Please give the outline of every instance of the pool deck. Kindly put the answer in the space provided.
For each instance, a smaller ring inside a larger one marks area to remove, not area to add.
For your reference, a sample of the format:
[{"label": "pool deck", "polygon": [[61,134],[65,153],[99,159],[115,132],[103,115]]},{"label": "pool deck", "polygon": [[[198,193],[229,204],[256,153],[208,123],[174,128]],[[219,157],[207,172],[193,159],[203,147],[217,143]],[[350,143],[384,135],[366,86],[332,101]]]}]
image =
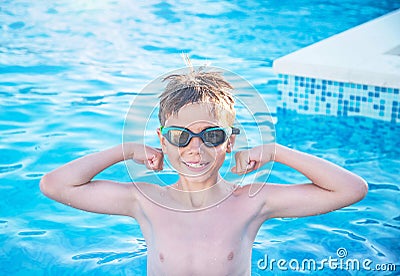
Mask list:
[{"label": "pool deck", "polygon": [[275,60],[273,66],[274,73],[280,74],[300,76],[337,81],[341,82],[362,84],[383,87],[400,88],[400,9],[383,16],[333,36]]}]

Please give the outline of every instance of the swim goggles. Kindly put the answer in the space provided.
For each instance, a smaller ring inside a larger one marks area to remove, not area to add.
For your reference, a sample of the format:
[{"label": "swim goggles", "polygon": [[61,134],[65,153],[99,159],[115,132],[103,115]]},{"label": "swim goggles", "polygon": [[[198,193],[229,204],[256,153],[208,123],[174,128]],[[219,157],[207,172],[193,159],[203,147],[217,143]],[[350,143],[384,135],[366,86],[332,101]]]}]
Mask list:
[{"label": "swim goggles", "polygon": [[193,137],[199,137],[207,147],[215,147],[225,142],[231,135],[235,134],[240,134],[240,129],[233,127],[226,128],[218,127],[213,127],[207,128],[198,133],[194,133],[188,129],[183,127],[178,127],[174,126],[168,127],[164,127],[160,127],[161,133],[171,144],[180,147],[186,147],[190,142]]}]

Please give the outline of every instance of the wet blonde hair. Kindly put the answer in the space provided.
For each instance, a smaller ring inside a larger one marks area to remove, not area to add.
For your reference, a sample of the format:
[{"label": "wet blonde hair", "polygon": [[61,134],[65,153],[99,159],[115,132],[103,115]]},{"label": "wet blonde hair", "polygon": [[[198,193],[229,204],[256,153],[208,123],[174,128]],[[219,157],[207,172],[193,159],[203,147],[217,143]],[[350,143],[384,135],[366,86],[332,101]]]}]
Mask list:
[{"label": "wet blonde hair", "polygon": [[234,99],[231,92],[233,89],[232,85],[224,79],[221,72],[204,72],[201,66],[198,70],[193,69],[189,59],[189,73],[185,74],[173,74],[166,77],[162,81],[169,81],[160,97],[160,106],[158,115],[161,126],[164,126],[166,121],[169,116],[177,114],[181,108],[189,104],[198,103],[206,103],[210,104],[212,114],[218,119],[223,121],[232,126],[235,118]]}]

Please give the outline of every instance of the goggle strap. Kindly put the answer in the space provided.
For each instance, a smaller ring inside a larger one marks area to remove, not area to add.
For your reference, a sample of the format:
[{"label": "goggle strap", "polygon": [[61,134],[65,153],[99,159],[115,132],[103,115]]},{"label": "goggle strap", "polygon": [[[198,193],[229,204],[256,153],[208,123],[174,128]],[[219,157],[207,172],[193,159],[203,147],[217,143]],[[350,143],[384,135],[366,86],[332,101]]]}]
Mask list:
[{"label": "goggle strap", "polygon": [[231,127],[232,131],[232,135],[236,135],[240,134],[240,129],[233,127]]}]

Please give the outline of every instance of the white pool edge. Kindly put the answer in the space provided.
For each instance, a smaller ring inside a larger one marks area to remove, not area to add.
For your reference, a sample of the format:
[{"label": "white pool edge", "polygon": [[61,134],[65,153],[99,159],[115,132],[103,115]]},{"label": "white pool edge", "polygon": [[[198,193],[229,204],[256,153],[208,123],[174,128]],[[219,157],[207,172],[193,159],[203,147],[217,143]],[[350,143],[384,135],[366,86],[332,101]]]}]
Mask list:
[{"label": "white pool edge", "polygon": [[293,75],[351,83],[356,83],[383,87],[400,88],[400,9],[321,41],[306,47],[280,58],[276,59],[273,64],[273,70],[276,74]]}]

